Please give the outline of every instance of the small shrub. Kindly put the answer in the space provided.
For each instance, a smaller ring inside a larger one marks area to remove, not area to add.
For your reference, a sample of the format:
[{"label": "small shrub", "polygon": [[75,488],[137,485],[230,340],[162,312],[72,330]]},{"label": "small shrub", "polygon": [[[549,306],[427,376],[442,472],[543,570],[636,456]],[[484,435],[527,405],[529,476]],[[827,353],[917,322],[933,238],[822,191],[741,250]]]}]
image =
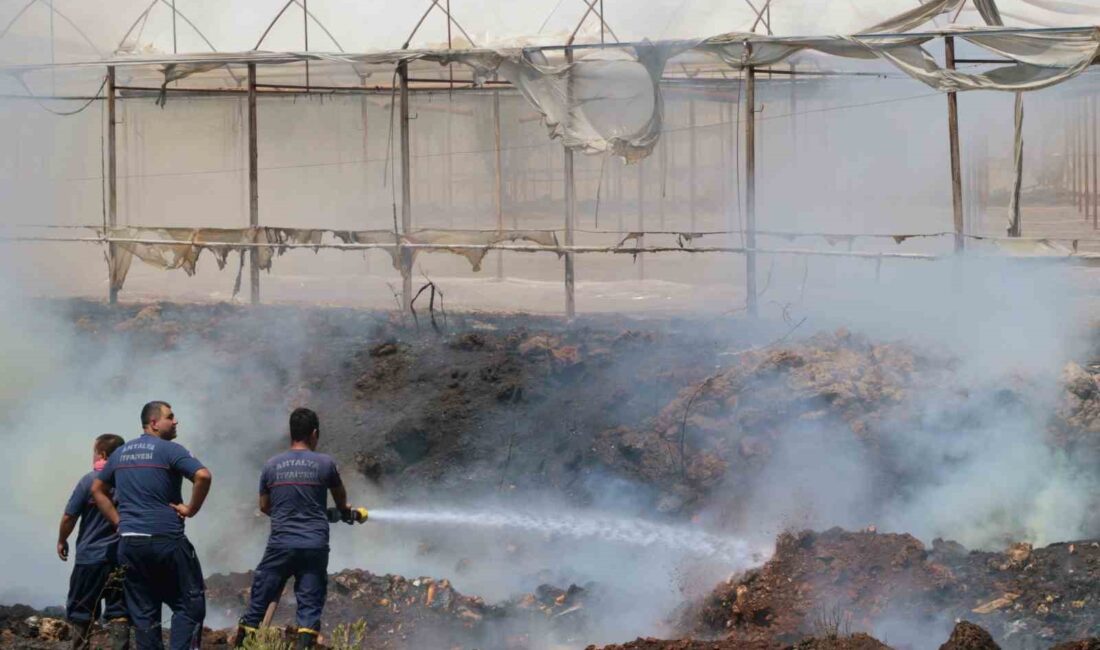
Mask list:
[{"label": "small shrub", "polygon": [[814,636],[823,639],[834,640],[851,635],[852,618],[850,612],[846,611],[838,605],[829,606],[821,604],[814,617],[812,623]]},{"label": "small shrub", "polygon": [[357,650],[363,647],[363,642],[366,635],[366,622],[362,619],[360,619],[351,624],[342,624],[337,626],[333,632],[329,644],[332,650]]}]

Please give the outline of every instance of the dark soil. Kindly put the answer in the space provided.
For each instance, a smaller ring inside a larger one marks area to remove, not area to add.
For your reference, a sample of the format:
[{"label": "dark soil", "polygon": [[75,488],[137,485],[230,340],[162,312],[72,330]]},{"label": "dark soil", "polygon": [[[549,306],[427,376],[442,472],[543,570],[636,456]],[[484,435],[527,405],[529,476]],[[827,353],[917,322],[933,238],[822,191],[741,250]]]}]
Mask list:
[{"label": "dark soil", "polygon": [[[216,455],[219,444],[250,454],[258,464],[285,445],[286,415],[295,406],[310,406],[320,413],[323,450],[379,487],[390,503],[415,502],[423,493],[460,495],[466,499],[547,494],[582,507],[599,499],[597,475],[627,480],[639,504],[655,517],[682,522],[706,508],[718,525],[736,523],[745,502],[740,493],[767,464],[780,439],[810,422],[864,446],[892,489],[905,478],[892,473],[893,454],[882,433],[914,422],[913,396],[935,387],[948,391],[946,427],[965,431],[966,420],[991,403],[1009,414],[1026,402],[1033,388],[1025,378],[994,389],[992,399],[975,406],[968,392],[952,383],[953,360],[901,344],[877,342],[843,330],[774,344],[784,332],[753,331],[745,321],[634,320],[616,317],[583,318],[567,326],[559,319],[514,315],[450,315],[441,335],[388,314],[342,309],[173,304],[108,306],[87,300],[45,304],[77,325],[76,366],[113,353],[129,359],[201,359],[202,367],[188,368],[196,381],[211,381],[206,402],[194,405],[221,428],[211,449],[193,449],[201,459]],[[1002,553],[973,552],[939,540],[930,550],[912,536],[833,531],[782,535],[768,564],[719,585],[708,598],[681,613],[683,636],[719,640],[640,640],[611,648],[837,648],[873,650],[884,646],[864,635],[822,634],[823,605],[834,604],[852,630],[869,629],[883,612],[904,612],[917,623],[945,616],[973,620],[1005,648],[1041,647],[1100,635],[1100,543],[1089,540],[1034,549],[1020,545]],[[495,605],[455,592],[446,579],[413,579],[348,570],[332,577],[326,621],[366,621],[371,648],[438,647],[441,639],[481,648],[522,648],[531,627],[561,626],[563,638],[582,646],[586,592],[545,586],[534,593]],[[1100,366],[1068,364],[1057,411],[1050,416],[1049,442],[1075,457],[1100,458]],[[28,647],[64,641],[44,638],[39,613],[0,608],[0,646]],[[249,576],[236,574],[210,577],[210,609],[237,616],[243,606]],[[104,400],[142,380],[122,369],[100,381]],[[963,629],[955,641],[960,647],[980,639]],[[225,632],[210,632],[206,645],[225,643]],[[284,622],[293,605],[280,609]]]},{"label": "dark soil", "polygon": [[[1037,549],[1019,544],[1002,553],[967,551],[956,544],[937,541],[930,550],[912,536],[867,532],[853,533],[835,529],[822,533],[783,534],[777,541],[775,556],[762,567],[718,587],[701,605],[688,611],[684,626],[700,634],[720,634],[743,640],[795,639],[812,633],[830,618],[830,611],[822,611],[822,603],[830,603],[852,629],[871,629],[876,619],[888,612],[902,611],[917,625],[948,617],[971,620],[992,632],[992,638],[1005,647],[1045,647],[1059,641],[1100,635],[1100,617],[1095,616],[1100,589],[1100,541],[1055,544]],[[968,638],[966,626],[958,631],[960,644]]]}]

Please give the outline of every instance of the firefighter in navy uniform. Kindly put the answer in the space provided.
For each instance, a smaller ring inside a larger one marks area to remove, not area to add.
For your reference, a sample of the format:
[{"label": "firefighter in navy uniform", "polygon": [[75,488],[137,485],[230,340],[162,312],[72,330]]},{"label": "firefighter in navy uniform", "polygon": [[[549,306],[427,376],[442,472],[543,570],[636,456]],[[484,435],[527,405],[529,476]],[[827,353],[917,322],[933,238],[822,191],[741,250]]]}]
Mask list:
[{"label": "firefighter in navy uniform", "polygon": [[113,434],[104,434],[96,437],[93,449],[93,469],[80,479],[64,509],[59,528],[57,552],[61,561],[67,561],[69,556],[68,539],[79,521],[74,568],[71,575],[66,607],[66,616],[72,628],[72,649],[79,650],[88,649],[93,624],[102,614],[107,621],[112,650],[127,650],[129,646],[129,624],[117,562],[118,535],[115,527],[99,512],[91,493],[92,483],[112,453],[125,443],[121,437]]},{"label": "firefighter in navy uniform", "polygon": [[[175,442],[177,422],[171,406],[161,400],[144,405],[141,415],[144,434],[126,443],[114,452],[92,485],[92,493],[100,510],[106,518],[118,527],[120,537],[118,559],[124,570],[124,592],[138,650],[162,650],[161,607],[166,604],[172,611],[170,645],[173,650],[200,648],[202,625],[205,615],[205,590],[201,566],[194,549],[184,533],[184,520],[197,515],[209,491],[212,479],[211,473],[183,447]],[[183,477],[194,482],[189,503],[182,503],[181,488]],[[108,494],[113,486],[117,509]]]},{"label": "firefighter in navy uniform", "polygon": [[362,519],[360,512],[347,507],[347,496],[334,460],[330,456],[315,451],[319,440],[319,419],[311,409],[299,408],[291,414],[289,423],[291,443],[289,450],[268,460],[262,471],[259,486],[259,509],[270,517],[271,529],[264,555],[254,574],[248,609],[240,621],[234,646],[241,647],[249,635],[255,634],[270,604],[277,601],[289,577],[295,577],[296,618],[297,630],[296,648],[313,648],[320,631],[321,617],[327,591],[327,570],[329,555],[329,526],[332,514],[327,510],[327,496],[331,492],[338,518],[350,524]]}]

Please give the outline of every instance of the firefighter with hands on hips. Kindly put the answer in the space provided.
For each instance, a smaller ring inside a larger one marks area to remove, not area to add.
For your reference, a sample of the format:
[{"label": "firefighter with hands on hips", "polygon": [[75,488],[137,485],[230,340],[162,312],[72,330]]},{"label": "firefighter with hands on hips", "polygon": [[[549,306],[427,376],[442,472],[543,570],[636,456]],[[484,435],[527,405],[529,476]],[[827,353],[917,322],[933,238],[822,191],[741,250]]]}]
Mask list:
[{"label": "firefighter with hands on hips", "polygon": [[[141,412],[143,435],[127,442],[115,451],[92,484],[92,493],[102,514],[119,529],[118,561],[124,571],[124,592],[138,650],[162,650],[161,609],[165,603],[172,610],[170,647],[174,650],[199,649],[205,610],[205,589],[201,566],[193,546],[184,534],[184,520],[197,514],[205,501],[212,481],[212,474],[182,446],[174,442],[178,424],[171,405],[161,400],[146,403]],[[183,477],[193,482],[190,501],[184,505],[181,493]],[[111,487],[114,491],[114,501],[110,495]]]},{"label": "firefighter with hands on hips", "polygon": [[[290,449],[266,461],[262,471],[259,486],[259,509],[270,517],[270,534],[263,557],[254,574],[247,611],[240,621],[234,647],[242,647],[249,636],[255,634],[270,605],[277,603],[289,576],[295,577],[296,618],[297,626],[296,649],[315,647],[320,630],[322,613],[327,591],[327,570],[329,555],[329,523],[341,520],[349,524],[365,521],[366,510],[350,508],[347,504],[347,495],[334,460],[328,455],[316,452],[319,438],[319,418],[313,410],[298,407],[290,416]],[[327,494],[332,493],[335,509],[327,510]]]},{"label": "firefighter with hands on hips", "polygon": [[61,561],[68,561],[70,551],[68,539],[79,521],[74,567],[71,574],[66,607],[66,616],[72,628],[72,649],[79,650],[89,649],[93,625],[100,617],[101,611],[108,624],[110,642],[112,650],[127,650],[129,646],[129,623],[116,556],[119,537],[114,525],[101,514],[92,496],[91,488],[93,481],[106,464],[109,456],[125,442],[116,434],[103,434],[96,438],[93,447],[93,469],[80,479],[66,504],[59,526],[57,552]]}]

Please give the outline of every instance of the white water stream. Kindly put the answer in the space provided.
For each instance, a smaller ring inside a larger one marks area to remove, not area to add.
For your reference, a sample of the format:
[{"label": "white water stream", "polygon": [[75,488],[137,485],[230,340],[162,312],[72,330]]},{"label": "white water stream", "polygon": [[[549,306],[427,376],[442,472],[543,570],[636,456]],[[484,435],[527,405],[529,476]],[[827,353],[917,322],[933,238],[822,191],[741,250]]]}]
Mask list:
[{"label": "white water stream", "polygon": [[753,553],[748,544],[741,539],[720,537],[706,532],[634,519],[622,519],[565,515],[545,516],[495,510],[487,512],[452,510],[415,510],[383,508],[369,512],[371,521],[424,526],[458,526],[494,529],[512,529],[557,535],[578,539],[594,539],[609,543],[649,548],[658,547],[691,555],[716,559],[740,566],[751,563]]}]

